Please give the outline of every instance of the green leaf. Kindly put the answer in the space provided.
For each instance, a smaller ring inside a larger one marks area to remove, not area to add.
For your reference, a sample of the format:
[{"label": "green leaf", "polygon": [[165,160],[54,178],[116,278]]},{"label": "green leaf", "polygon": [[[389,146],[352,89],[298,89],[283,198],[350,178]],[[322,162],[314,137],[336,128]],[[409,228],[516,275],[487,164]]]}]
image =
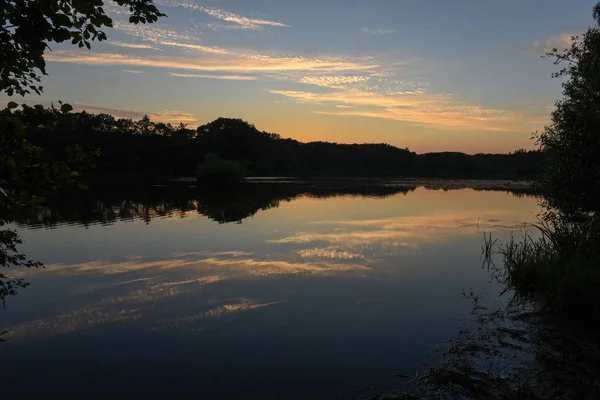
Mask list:
[{"label": "green leaf", "polygon": [[62,14],[54,14],[56,15],[54,17],[58,25],[69,27],[73,25],[72,24],[71,20],[68,15]]},{"label": "green leaf", "polygon": [[90,2],[86,0],[73,0],[72,4],[74,5],[75,10],[83,14],[87,14],[88,11],[90,7]]},{"label": "green leaf", "polygon": [[13,109],[18,107],[18,104],[16,102],[12,101],[10,101],[7,106],[9,109]]},{"label": "green leaf", "polygon": [[111,27],[113,26],[113,22],[111,18],[106,15],[103,15],[101,18],[102,24],[106,26]]},{"label": "green leaf", "polygon": [[62,104],[60,110],[63,113],[67,113],[73,110],[73,108],[70,104],[64,103],[66,104]]}]

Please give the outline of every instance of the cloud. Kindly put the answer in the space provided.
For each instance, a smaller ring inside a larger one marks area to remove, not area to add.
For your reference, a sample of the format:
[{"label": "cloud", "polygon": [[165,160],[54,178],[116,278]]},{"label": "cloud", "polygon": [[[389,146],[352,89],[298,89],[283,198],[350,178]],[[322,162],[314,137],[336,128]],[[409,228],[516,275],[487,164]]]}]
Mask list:
[{"label": "cloud", "polygon": [[346,251],[341,251],[334,247],[320,248],[316,247],[318,248],[313,248],[298,250],[297,254],[304,258],[314,258],[337,259],[343,260],[358,259],[364,259],[363,255],[359,253],[354,253]]},{"label": "cloud", "polygon": [[324,57],[280,57],[265,55],[234,55],[230,56],[222,55],[216,55],[212,58],[196,58],[151,56],[143,57],[130,55],[110,53],[94,53],[65,50],[51,52],[45,57],[48,61],[79,64],[149,67],[186,70],[205,71],[239,72],[243,73],[254,72],[286,72],[299,71],[321,73],[332,73],[342,71],[368,71],[378,66],[372,64],[367,64],[342,58]]},{"label": "cloud", "polygon": [[[199,253],[190,253],[184,256],[178,255],[168,258],[154,261],[134,260],[118,262],[99,261],[75,264],[54,264],[48,265],[44,273],[59,276],[89,273],[108,275],[115,275],[143,270],[149,273],[175,269],[189,271],[211,277],[211,283],[216,275],[221,280],[251,276],[289,275],[304,274],[331,275],[338,273],[363,273],[372,269],[363,265],[325,260],[307,262],[301,259],[278,260],[272,259],[261,259],[253,257],[251,253],[239,252],[203,252]],[[29,276],[39,273],[35,270],[19,269],[10,271],[10,278]]]},{"label": "cloud", "polygon": [[546,40],[542,42],[537,41],[529,48],[529,53],[536,56],[546,55],[545,54],[555,48],[559,50],[562,50],[570,47],[572,43],[572,37],[580,35],[580,33],[571,32],[567,33],[564,33],[551,37]]},{"label": "cloud", "polygon": [[224,29],[233,30],[240,30],[245,29],[243,26],[232,24],[214,23],[210,23],[205,26],[209,29],[216,31]]},{"label": "cloud", "polygon": [[[149,26],[134,26],[130,24],[121,24],[116,27],[126,33],[137,36],[158,46],[175,48],[204,53],[201,57],[185,52],[178,56],[171,56],[167,53],[151,54],[92,53],[76,50],[62,50],[50,52],[47,57],[47,61],[89,65],[117,66],[129,70],[145,70],[149,67],[163,69],[173,77],[224,80],[263,80],[286,81],[307,85],[305,90],[272,88],[271,93],[301,103],[324,106],[312,112],[343,117],[364,117],[384,119],[456,129],[521,132],[537,130],[547,120],[540,110],[508,109],[497,108],[468,103],[448,94],[432,92],[421,75],[426,61],[415,59],[405,60],[391,59],[385,56],[377,57],[300,56],[256,53],[249,49],[234,49],[207,46],[198,40],[199,34],[193,30],[177,31]],[[203,6],[188,4],[186,8],[193,8],[202,12],[209,10],[215,17],[237,26],[245,26],[262,23],[276,23],[272,21],[248,18]],[[332,89],[329,93],[324,93],[316,87]]]},{"label": "cloud", "polygon": [[250,275],[255,276],[287,275],[294,274],[308,274],[331,275],[336,273],[353,272],[366,272],[372,269],[366,266],[357,264],[337,263],[326,261],[308,263],[304,262],[268,260],[240,259],[229,259],[209,258],[202,261],[203,263],[219,267],[224,267],[243,272]]},{"label": "cloud", "polygon": [[266,26],[277,27],[289,27],[288,25],[278,22],[260,18],[247,17],[231,12],[216,8],[211,8],[199,5],[189,2],[185,2],[174,0],[162,0],[157,3],[170,7],[180,7],[194,10],[202,12],[222,21],[228,22],[241,29],[259,30]]},{"label": "cloud", "polygon": [[270,93],[291,98],[300,103],[332,105],[339,108],[354,107],[349,111],[319,110],[314,112],[320,114],[339,116],[356,116],[378,118],[439,126],[447,128],[477,130],[492,130],[503,131],[523,126],[524,120],[523,115],[513,111],[483,107],[462,103],[452,95],[428,93],[422,90],[391,93],[379,93],[357,90],[343,90],[326,93],[318,93],[302,91],[269,90]]},{"label": "cloud", "polygon": [[147,44],[129,43],[118,41],[114,41],[110,40],[105,42],[107,44],[120,47],[136,49],[144,49],[161,50],[160,48],[150,45]]},{"label": "cloud", "polygon": [[363,27],[360,31],[367,34],[376,35],[385,35],[394,33],[398,33],[397,32],[396,30],[376,29],[372,29],[367,27]]},{"label": "cloud", "polygon": [[123,69],[122,71],[124,72],[136,74],[141,74],[145,72],[143,71],[137,70],[133,70]]},{"label": "cloud", "polygon": [[308,84],[325,87],[334,88],[345,88],[354,84],[359,83],[365,82],[369,80],[369,76],[305,76],[300,79],[300,83]]},{"label": "cloud", "polygon": [[230,12],[228,12],[223,10],[198,6],[197,10],[198,9],[214,17],[224,21],[229,22],[236,24],[245,29],[251,29],[256,30],[261,29],[265,26],[282,27],[290,27],[282,23],[268,20],[246,17]]},{"label": "cloud", "polygon": [[161,111],[148,113],[148,115],[152,121],[173,123],[177,124],[181,122],[191,124],[188,126],[192,127],[198,123],[199,121],[198,117],[194,114],[183,111],[173,110],[163,110]]},{"label": "cloud", "polygon": [[[82,331],[117,322],[130,324],[142,320],[153,330],[175,329],[180,330],[201,330],[206,324],[217,323],[219,318],[265,307],[277,305],[279,301],[261,302],[254,299],[244,297],[223,299],[207,298],[202,295],[203,288],[221,280],[218,276],[214,277],[210,276],[194,280],[170,281],[157,277],[141,289],[133,290],[126,288],[120,291],[121,295],[115,296],[110,292],[105,293],[105,297],[101,300],[79,306],[70,311],[25,322],[10,327],[8,336],[13,340],[22,340],[43,337],[48,338]],[[177,313],[174,317],[162,318],[162,314],[155,311],[162,307],[170,308],[173,301],[186,301],[193,313]]]},{"label": "cloud", "polygon": [[[382,219],[362,220],[321,221],[315,224],[329,227],[329,231],[317,231],[300,232],[283,238],[271,240],[270,243],[283,244],[303,244],[312,246],[297,252],[303,257],[308,258],[343,259],[369,259],[363,251],[367,248],[371,250],[384,248],[389,252],[393,247],[400,248],[405,247],[414,248],[433,243],[443,243],[457,236],[465,236],[475,234],[484,229],[491,231],[523,228],[523,213],[496,209],[486,211],[485,217],[481,217],[481,210],[477,210],[461,212],[444,212],[432,215],[420,216],[395,217]],[[324,243],[325,247],[314,247],[319,243]]]},{"label": "cloud", "polygon": [[187,123],[191,125],[198,124],[199,120],[196,115],[184,111],[170,110],[166,110],[154,112],[146,112],[108,108],[85,104],[71,103],[75,111],[84,111],[94,114],[109,114],[117,118],[129,118],[135,120],[142,119],[146,114],[154,121],[167,123],[173,123],[177,124],[181,122]]},{"label": "cloud", "polygon": [[[197,126],[200,120],[196,115],[185,111],[176,110],[148,111],[147,112],[141,111],[130,110],[104,107],[80,103],[69,103],[73,108],[75,112],[85,111],[92,114],[108,114],[113,116],[116,118],[123,118],[137,120],[141,120],[146,114],[155,122],[173,123],[177,124],[181,122],[187,123],[191,127]],[[51,103],[49,102],[40,102],[43,106],[50,107]],[[131,73],[139,73],[135,71],[125,71]]]},{"label": "cloud", "polygon": [[488,209],[482,216],[482,209],[474,209],[466,211],[442,211],[431,214],[361,220],[334,220],[313,222],[319,228],[299,231],[290,235],[269,241],[269,243],[303,248],[296,251],[303,259],[314,262],[318,260],[344,260],[348,262],[355,262],[378,270],[379,261],[387,257],[393,257],[396,261],[399,254],[413,254],[421,252],[424,246],[442,244],[460,237],[477,235],[484,230],[490,232],[523,229],[525,219],[524,215],[527,211],[515,209]]},{"label": "cloud", "polygon": [[247,81],[252,80],[256,80],[257,78],[252,76],[230,75],[216,75],[194,74],[170,73],[169,76],[188,78],[216,79],[225,80],[242,80]]},{"label": "cloud", "polygon": [[[215,54],[227,54],[226,50],[216,47],[200,45],[197,38],[200,36],[199,32],[192,31],[189,34],[145,24],[132,24],[116,22],[115,29],[127,34],[153,43],[157,45],[181,48],[197,51]],[[113,44],[123,47],[161,49],[150,45],[138,44],[132,45],[128,43],[118,42],[107,42]],[[196,42],[195,44],[185,42]]]},{"label": "cloud", "polygon": [[228,51],[220,48],[203,46],[199,45],[183,43],[172,42],[168,41],[161,41],[160,44],[168,46],[178,47],[188,49],[204,52],[216,54],[227,54]]}]

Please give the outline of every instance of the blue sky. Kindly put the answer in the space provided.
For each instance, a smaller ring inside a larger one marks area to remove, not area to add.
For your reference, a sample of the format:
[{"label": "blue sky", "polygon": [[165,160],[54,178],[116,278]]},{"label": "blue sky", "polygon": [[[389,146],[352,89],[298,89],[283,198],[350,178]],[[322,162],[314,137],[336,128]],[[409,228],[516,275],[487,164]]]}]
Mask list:
[{"label": "blue sky", "polygon": [[26,98],[26,102],[64,101],[93,112],[109,112],[119,116],[138,118],[147,113],[153,118],[175,123],[182,121],[194,126],[221,116],[245,118],[261,129],[302,140],[325,140],[341,142],[384,142],[422,152],[432,151],[501,152],[532,146],[531,134],[546,124],[554,101],[560,96],[560,82],[549,78],[556,67],[539,57],[545,48],[566,45],[571,34],[580,33],[593,23],[591,12],[596,0],[454,0],[302,0],[159,0],[156,5],[169,16],[155,24],[134,26],[126,22],[126,10],[109,1],[108,9],[115,22],[115,28],[107,30],[109,41],[94,44],[90,52],[67,45],[52,45],[53,51],[47,55],[49,76],[44,78],[45,93],[41,98]]}]

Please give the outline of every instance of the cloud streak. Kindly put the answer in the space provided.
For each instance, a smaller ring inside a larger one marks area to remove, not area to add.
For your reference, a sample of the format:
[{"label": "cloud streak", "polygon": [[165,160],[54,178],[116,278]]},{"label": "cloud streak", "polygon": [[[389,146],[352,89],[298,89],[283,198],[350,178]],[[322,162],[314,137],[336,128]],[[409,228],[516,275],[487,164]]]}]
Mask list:
[{"label": "cloud streak", "polygon": [[199,119],[196,115],[184,111],[172,110],[166,110],[154,112],[146,112],[108,108],[85,104],[70,103],[73,107],[75,111],[84,111],[95,114],[109,114],[117,118],[126,118],[136,120],[142,119],[146,114],[154,121],[167,123],[176,123],[183,122],[191,125],[198,124]]},{"label": "cloud streak", "polygon": [[[180,48],[214,54],[224,54],[229,53],[225,50],[217,47],[206,46],[199,44],[197,38],[200,34],[196,32],[183,33],[172,30],[146,25],[136,25],[119,22],[115,23],[115,29],[128,35],[143,39],[156,45]],[[134,44],[115,41],[107,42],[117,46],[129,48],[163,50],[161,48],[145,44]]]},{"label": "cloud streak", "polygon": [[167,46],[177,47],[192,50],[215,54],[227,54],[229,51],[219,48],[215,47],[211,47],[193,44],[173,42],[171,41],[163,41],[159,43]]},{"label": "cloud streak", "polygon": [[157,50],[161,50],[160,48],[150,45],[146,44],[130,43],[118,41],[107,41],[106,44],[110,44],[109,45],[121,47],[135,49],[146,49]]},{"label": "cloud streak", "polygon": [[361,32],[372,35],[385,35],[389,34],[396,33],[398,32],[396,30],[378,29],[374,29],[366,27],[361,28]]},{"label": "cloud streak", "polygon": [[429,93],[422,91],[409,91],[393,93],[376,93],[358,90],[341,90],[328,93],[317,93],[302,91],[269,90],[270,93],[291,98],[300,103],[330,105],[340,108],[354,107],[352,110],[315,110],[314,113],[338,116],[355,116],[388,119],[399,121],[424,124],[456,129],[505,131],[523,125],[523,115],[507,110],[488,108],[462,103],[450,95]]},{"label": "cloud streak", "polygon": [[544,55],[550,51],[555,48],[559,50],[565,49],[570,47],[572,43],[572,37],[579,35],[581,33],[569,32],[567,33],[563,33],[549,38],[543,42],[537,41],[529,48],[529,53],[535,56],[539,56]]},{"label": "cloud streak", "polygon": [[[181,78],[248,81],[260,79],[280,80],[332,89],[328,92],[305,90],[266,89],[272,94],[290,99],[298,103],[319,105],[329,108],[311,110],[315,113],[343,117],[364,117],[385,119],[452,129],[520,132],[535,130],[547,117],[522,110],[518,111],[480,106],[462,101],[451,95],[431,92],[422,85],[413,87],[405,82],[392,81],[376,76],[385,67],[368,58],[312,57],[277,56],[258,54],[240,54],[217,51],[209,57],[171,57],[159,55],[140,56],[111,53],[93,53],[67,50],[50,52],[47,57],[47,61],[89,65],[121,66],[128,70],[151,68],[172,70],[168,75]],[[195,117],[190,115],[169,116],[162,112],[156,115],[163,120],[170,121],[180,118],[183,122],[194,123]]]},{"label": "cloud streak", "polygon": [[378,66],[359,62],[337,58],[300,57],[277,57],[265,55],[234,56],[228,57],[224,56],[204,59],[179,57],[150,56],[144,57],[112,53],[92,53],[76,51],[53,51],[46,57],[48,61],[78,64],[96,65],[132,66],[204,71],[239,72],[243,73],[254,72],[285,72],[302,71],[307,72],[330,73],[342,71],[368,71]]},{"label": "cloud streak", "polygon": [[299,83],[309,84],[324,87],[334,88],[338,89],[342,88],[342,89],[355,84],[366,82],[369,80],[369,76],[305,76],[300,79]]},{"label": "cloud streak", "polygon": [[290,27],[287,25],[279,22],[262,19],[246,17],[230,12],[218,9],[200,6],[192,7],[193,8],[202,11],[209,15],[218,19],[238,25],[244,29],[261,30],[264,26],[281,27]]},{"label": "cloud streak", "polygon": [[229,75],[218,75],[196,74],[169,73],[169,75],[174,77],[191,78],[211,79],[228,80],[246,81],[257,80],[257,78],[253,76]]},{"label": "cloud streak", "polygon": [[202,12],[212,17],[232,24],[236,27],[242,29],[259,30],[265,27],[290,27],[283,23],[262,18],[258,18],[243,16],[232,12],[217,8],[208,7],[189,2],[184,2],[176,0],[161,0],[157,3],[170,7],[177,7],[189,9]]}]

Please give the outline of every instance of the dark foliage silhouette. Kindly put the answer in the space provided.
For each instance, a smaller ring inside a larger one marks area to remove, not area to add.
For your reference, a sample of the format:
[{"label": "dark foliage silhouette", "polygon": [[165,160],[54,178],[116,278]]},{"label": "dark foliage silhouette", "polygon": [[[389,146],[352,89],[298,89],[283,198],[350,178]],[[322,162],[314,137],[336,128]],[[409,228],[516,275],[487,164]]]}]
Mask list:
[{"label": "dark foliage silhouette", "polygon": [[544,179],[544,185],[551,205],[572,212],[600,212],[600,138],[598,128],[600,124],[600,57],[600,3],[594,7],[593,16],[597,23],[580,36],[573,37],[571,47],[565,50],[554,49],[546,55],[555,59],[555,64],[567,65],[553,76],[567,78],[563,85],[563,98],[556,103],[556,107],[552,114],[552,120],[539,137],[541,147],[548,158],[548,167]]},{"label": "dark foliage silhouette", "polygon": [[[42,91],[40,74],[47,75],[44,57],[45,50],[50,50],[50,42],[58,43],[69,41],[75,46],[91,48],[90,42],[96,40],[100,41],[108,39],[102,28],[113,26],[113,21],[105,12],[103,0],[47,0],[43,1],[25,0],[8,0],[0,2],[0,13],[2,24],[0,32],[0,92],[6,92],[10,97],[14,94],[24,95],[33,91],[39,95]],[[129,9],[130,14],[129,22],[134,24],[156,22],[158,18],[164,16],[154,5],[152,0],[113,0],[118,5]]]},{"label": "dark foliage silhouette", "polygon": [[[76,146],[87,152],[99,151],[95,169],[86,175],[92,178],[109,178],[154,180],[165,177],[196,176],[199,165],[203,164],[207,153],[224,164],[241,167],[227,170],[237,176],[243,176],[242,169],[247,169],[254,176],[435,177],[533,178],[538,175],[544,164],[543,154],[537,151],[519,151],[509,154],[496,154],[432,153],[419,155],[406,149],[402,149],[385,144],[343,144],[324,142],[303,143],[292,139],[283,139],[279,135],[258,130],[255,126],[240,119],[221,118],[192,130],[182,124],[177,126],[154,122],[146,117],[139,121],[128,119],[118,119],[106,114],[95,115],[86,112],[70,113],[67,121],[63,118],[50,124],[39,124],[38,120],[47,119],[53,115],[51,110],[38,107],[28,107],[12,111],[14,115],[25,121],[28,136],[34,144],[41,147],[58,159],[64,159],[66,149]],[[210,172],[210,167],[204,164],[202,172]]]}]

